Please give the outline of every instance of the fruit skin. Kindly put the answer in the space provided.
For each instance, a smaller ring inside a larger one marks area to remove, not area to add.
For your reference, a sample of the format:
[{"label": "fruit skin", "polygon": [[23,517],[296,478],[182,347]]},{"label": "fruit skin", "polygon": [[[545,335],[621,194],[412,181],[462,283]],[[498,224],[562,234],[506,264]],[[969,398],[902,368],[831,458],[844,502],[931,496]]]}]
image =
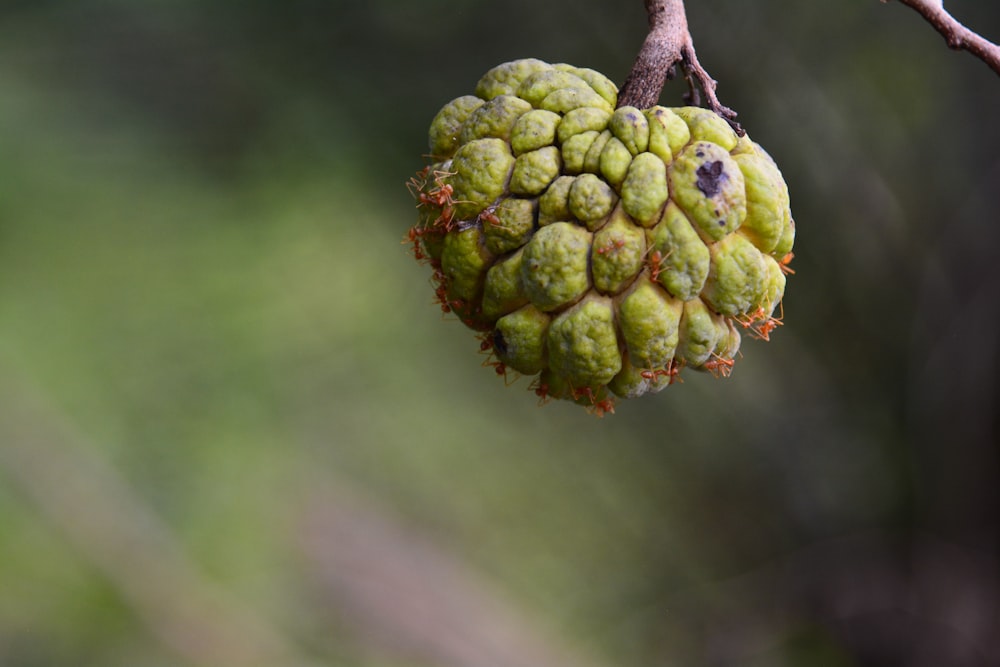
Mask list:
[{"label": "fruit skin", "polygon": [[485,73],[471,94],[452,99],[434,118],[428,134],[432,162],[411,179],[410,189],[417,201],[418,221],[406,236],[417,258],[431,265],[433,289],[440,306],[478,332],[500,375],[509,370],[537,376],[530,386],[541,399],[569,399],[600,415],[613,411],[614,396],[631,398],[659,391],[675,382],[683,369],[707,370],[717,377],[729,375],[740,347],[740,330],[764,341],[781,322],[774,314],[783,297],[795,233],[787,186],[774,160],[747,136],[738,136],[724,119],[704,108],[617,107],[617,87],[597,71],[525,59],[502,64]]}]

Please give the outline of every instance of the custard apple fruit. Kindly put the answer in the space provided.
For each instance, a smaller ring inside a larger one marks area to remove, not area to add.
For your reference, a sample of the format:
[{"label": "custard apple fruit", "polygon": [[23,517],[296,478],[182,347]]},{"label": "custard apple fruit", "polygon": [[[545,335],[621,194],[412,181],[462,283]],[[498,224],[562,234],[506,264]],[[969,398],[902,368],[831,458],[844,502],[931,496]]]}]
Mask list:
[{"label": "custard apple fruit", "polygon": [[613,411],[615,397],[630,398],[656,392],[675,382],[683,369],[704,370],[718,377],[730,375],[743,333],[765,340],[782,321],[776,314],[784,292],[795,232],[787,186],[776,164],[763,149],[710,110],[694,107],[641,109],[617,105],[617,87],[597,71],[525,58],[493,68],[480,79],[473,94],[452,99],[434,118],[429,129],[430,161],[409,183],[419,218],[406,237],[416,258],[430,266],[437,303],[480,334],[480,348],[498,375],[519,374],[536,376],[529,386],[543,399],[570,399],[600,414]]}]

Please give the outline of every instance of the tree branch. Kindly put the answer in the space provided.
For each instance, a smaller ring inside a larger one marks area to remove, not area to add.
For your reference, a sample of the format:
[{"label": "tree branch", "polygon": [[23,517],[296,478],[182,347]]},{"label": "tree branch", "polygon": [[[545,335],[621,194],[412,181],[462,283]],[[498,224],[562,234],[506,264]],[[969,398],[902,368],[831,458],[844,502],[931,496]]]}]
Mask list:
[{"label": "tree branch", "polygon": [[[942,0],[898,0],[903,4],[915,10],[937,30],[945,39],[949,47],[955,50],[966,50],[984,62],[995,72],[1000,76],[1000,47],[967,28],[944,9]],[[889,0],[881,0],[884,4]]]},{"label": "tree branch", "polygon": [[699,63],[688,26],[683,0],[645,0],[649,23],[649,31],[631,70],[622,87],[619,97],[619,106],[634,106],[640,108],[648,108],[657,104],[665,82],[673,76],[674,69],[679,63],[691,88],[687,97],[694,105],[699,102],[698,87],[705,93],[707,107],[726,119],[741,136],[745,133],[736,121],[736,112],[720,103],[716,91],[717,83]]}]

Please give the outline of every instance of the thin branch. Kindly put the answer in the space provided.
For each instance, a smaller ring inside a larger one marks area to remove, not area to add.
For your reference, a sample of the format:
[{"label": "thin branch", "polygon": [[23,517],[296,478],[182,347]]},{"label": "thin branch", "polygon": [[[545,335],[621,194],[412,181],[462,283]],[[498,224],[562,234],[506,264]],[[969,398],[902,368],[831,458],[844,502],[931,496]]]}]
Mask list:
[{"label": "thin branch", "polygon": [[[945,10],[941,0],[898,0],[903,4],[915,10],[935,28],[945,39],[949,47],[955,50],[966,50],[984,62],[995,72],[1000,76],[1000,46],[986,39],[966,27]],[[885,3],[889,0],[881,0]]]},{"label": "thin branch", "polygon": [[707,104],[710,109],[727,120],[737,133],[742,137],[744,133],[739,124],[735,122],[737,114],[734,110],[721,104],[716,93],[717,82],[709,76],[708,72],[704,69],[698,60],[693,44],[689,43],[682,52],[683,60],[683,66],[698,82],[707,99]]},{"label": "thin branch", "polygon": [[672,77],[674,68],[679,65],[690,86],[689,100],[696,104],[699,99],[698,87],[704,92],[708,108],[726,119],[741,136],[745,133],[736,121],[736,112],[720,103],[716,91],[717,83],[699,63],[688,26],[683,0],[645,0],[649,24],[649,31],[619,96],[619,106],[633,106],[646,109],[657,104],[665,82]]}]

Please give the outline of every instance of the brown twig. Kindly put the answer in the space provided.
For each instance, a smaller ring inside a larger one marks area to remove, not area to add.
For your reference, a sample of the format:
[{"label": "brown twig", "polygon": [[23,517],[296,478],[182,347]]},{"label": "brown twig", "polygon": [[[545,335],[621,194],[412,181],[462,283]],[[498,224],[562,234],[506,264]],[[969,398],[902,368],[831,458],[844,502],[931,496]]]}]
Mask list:
[{"label": "brown twig", "polygon": [[[984,62],[996,73],[1000,75],[1000,46],[988,40],[966,27],[945,10],[941,0],[898,0],[903,4],[915,10],[935,28],[944,38],[951,49],[968,51]],[[889,0],[881,0],[885,3]]]},{"label": "brown twig", "polygon": [[745,133],[735,120],[737,115],[735,111],[721,104],[716,93],[717,83],[699,63],[688,26],[683,0],[645,0],[649,23],[649,32],[619,95],[619,106],[633,106],[646,109],[657,104],[666,80],[672,77],[675,66],[680,65],[691,88],[688,99],[697,105],[699,98],[698,87],[704,92],[707,107],[726,119],[741,136]]}]

